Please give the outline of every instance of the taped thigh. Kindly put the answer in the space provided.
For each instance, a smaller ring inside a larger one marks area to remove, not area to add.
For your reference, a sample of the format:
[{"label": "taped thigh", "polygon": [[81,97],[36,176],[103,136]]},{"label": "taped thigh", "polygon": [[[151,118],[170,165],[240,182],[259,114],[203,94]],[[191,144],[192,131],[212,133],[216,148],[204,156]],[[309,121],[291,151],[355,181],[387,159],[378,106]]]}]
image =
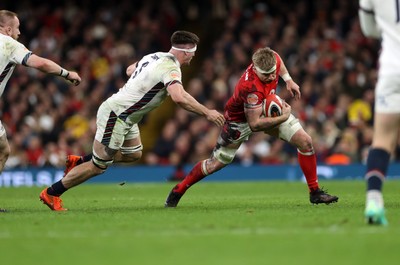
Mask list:
[{"label": "taped thigh", "polygon": [[298,130],[302,129],[302,126],[297,118],[296,119],[292,113],[289,118],[283,123],[279,126],[279,138],[280,138],[288,142],[290,142],[290,141],[293,136]]}]

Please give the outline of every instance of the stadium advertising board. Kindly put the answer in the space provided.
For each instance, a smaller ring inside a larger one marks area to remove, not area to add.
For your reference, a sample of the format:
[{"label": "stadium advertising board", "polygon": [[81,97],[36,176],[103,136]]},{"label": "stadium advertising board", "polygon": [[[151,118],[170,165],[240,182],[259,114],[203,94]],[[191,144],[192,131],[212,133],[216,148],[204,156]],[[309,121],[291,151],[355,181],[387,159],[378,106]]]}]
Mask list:
[{"label": "stadium advertising board", "polygon": [[[264,181],[274,180],[303,181],[304,178],[299,167],[294,165],[257,165],[251,166],[231,165],[202,181]],[[103,174],[88,181],[90,183],[146,182],[167,182],[172,175],[175,169],[171,166],[150,167],[146,166],[128,167],[122,167],[112,166]],[[51,168],[25,168],[27,169],[9,170],[5,170],[0,176],[0,187],[17,187],[48,186],[57,181],[63,177],[63,169]],[[317,169],[318,175],[320,180],[327,180],[362,179],[365,171],[365,166],[361,164],[356,165],[342,166],[334,166],[320,165]],[[400,164],[394,164],[390,166],[388,174],[388,179],[400,179]],[[187,173],[191,168],[189,164],[185,169]]]}]

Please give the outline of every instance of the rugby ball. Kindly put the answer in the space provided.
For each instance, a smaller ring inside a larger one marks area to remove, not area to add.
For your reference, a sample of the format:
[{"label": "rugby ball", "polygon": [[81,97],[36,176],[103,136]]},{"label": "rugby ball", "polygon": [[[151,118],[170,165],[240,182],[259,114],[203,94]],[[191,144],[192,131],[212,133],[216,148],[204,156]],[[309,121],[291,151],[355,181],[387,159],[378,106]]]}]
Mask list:
[{"label": "rugby ball", "polygon": [[265,99],[263,103],[263,115],[267,117],[276,117],[282,115],[282,109],[283,101],[278,95],[274,94],[269,94]]}]

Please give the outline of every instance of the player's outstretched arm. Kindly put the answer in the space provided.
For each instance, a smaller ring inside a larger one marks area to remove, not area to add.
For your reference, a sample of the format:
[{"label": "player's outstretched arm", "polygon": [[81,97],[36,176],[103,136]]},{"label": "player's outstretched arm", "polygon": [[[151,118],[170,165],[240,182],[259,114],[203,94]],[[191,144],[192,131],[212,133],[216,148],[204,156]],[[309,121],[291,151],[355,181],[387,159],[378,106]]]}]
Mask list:
[{"label": "player's outstretched arm", "polygon": [[176,83],[167,87],[168,92],[174,102],[186,110],[206,117],[210,121],[214,123],[219,126],[221,126],[224,124],[225,120],[224,116],[216,110],[210,110],[200,103],[188,93],[184,90],[182,84]]},{"label": "player's outstretched arm", "polygon": [[73,71],[69,71],[63,68],[59,65],[51,60],[32,54],[28,59],[26,63],[27,66],[30,67],[37,69],[45,73],[61,76],[72,83],[76,86],[80,84],[81,80],[81,78],[77,73]]}]

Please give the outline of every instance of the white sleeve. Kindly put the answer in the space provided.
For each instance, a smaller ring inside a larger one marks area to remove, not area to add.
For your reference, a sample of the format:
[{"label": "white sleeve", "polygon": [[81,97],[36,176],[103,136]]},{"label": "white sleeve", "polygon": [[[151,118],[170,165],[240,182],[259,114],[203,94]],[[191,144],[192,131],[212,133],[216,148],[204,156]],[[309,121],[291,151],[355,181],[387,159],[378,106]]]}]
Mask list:
[{"label": "white sleeve", "polygon": [[11,44],[13,47],[14,48],[12,53],[11,54],[9,60],[17,64],[21,64],[26,65],[26,61],[32,53],[31,51],[27,49],[24,45],[17,41],[14,40],[13,39]]},{"label": "white sleeve", "polygon": [[359,19],[361,28],[364,35],[368,37],[379,38],[381,37],[381,33],[377,25],[375,18],[375,14],[374,10],[373,5],[370,0],[360,0],[359,3]]},{"label": "white sleeve", "polygon": [[161,78],[164,85],[167,85],[174,81],[176,81],[180,83],[182,83],[181,78],[182,78],[182,74],[180,69],[177,65],[170,61],[168,61],[163,64],[160,65],[160,71],[162,71],[162,76]]}]

